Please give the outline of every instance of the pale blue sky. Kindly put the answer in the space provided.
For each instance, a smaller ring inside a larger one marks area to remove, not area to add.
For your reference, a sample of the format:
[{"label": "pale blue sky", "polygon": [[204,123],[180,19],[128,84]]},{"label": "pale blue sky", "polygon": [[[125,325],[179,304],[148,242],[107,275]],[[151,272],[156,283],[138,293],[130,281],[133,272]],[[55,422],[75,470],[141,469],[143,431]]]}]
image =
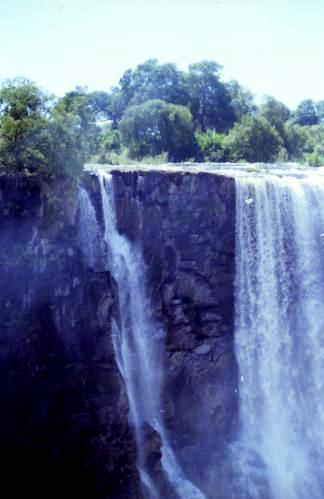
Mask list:
[{"label": "pale blue sky", "polygon": [[128,67],[133,67],[149,58],[157,58],[162,62],[175,62],[182,68],[193,62],[211,58],[224,66],[223,80],[234,78],[248,87],[259,97],[263,94],[270,94],[294,108],[303,98],[324,99],[324,0],[120,0],[0,0],[0,79],[18,76],[26,76],[50,91],[60,95],[78,85],[88,85],[90,89],[107,89],[118,82],[119,77]]}]

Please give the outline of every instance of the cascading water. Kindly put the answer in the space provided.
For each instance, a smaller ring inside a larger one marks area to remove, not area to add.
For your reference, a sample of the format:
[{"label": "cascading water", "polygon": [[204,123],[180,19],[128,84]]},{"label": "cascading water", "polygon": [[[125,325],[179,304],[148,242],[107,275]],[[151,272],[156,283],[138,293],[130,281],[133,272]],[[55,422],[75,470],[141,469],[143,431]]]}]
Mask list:
[{"label": "cascading water", "polygon": [[139,458],[139,468],[142,480],[145,485],[149,497],[159,497],[159,491],[145,463],[143,452],[145,424],[149,425],[159,433],[162,441],[162,465],[172,487],[181,499],[203,499],[204,495],[189,481],[185,479],[169,444],[162,418],[161,392],[163,384],[163,356],[164,334],[163,330],[152,318],[150,314],[151,307],[145,291],[145,268],[140,252],[123,236],[118,233],[116,222],[113,184],[111,175],[101,171],[99,175],[100,181],[105,229],[105,239],[109,253],[109,266],[118,284],[120,313],[121,323],[119,328],[115,325],[113,338],[115,353],[118,365],[125,382],[129,402],[131,418],[136,434]]},{"label": "cascading water", "polygon": [[245,497],[263,499],[268,496],[277,499],[323,499],[324,495],[324,251],[324,176],[302,173],[298,176],[281,175],[247,176],[236,176],[236,220],[236,351],[240,374],[239,386],[242,441],[244,447],[252,449],[260,458],[264,467],[260,467],[271,491],[265,496],[255,478],[255,471],[246,466],[243,472],[246,491]]},{"label": "cascading water", "polygon": [[85,254],[90,267],[92,267],[96,264],[99,242],[98,238],[99,234],[95,211],[88,193],[84,188],[80,187],[79,194],[80,225],[80,239],[84,254]]}]

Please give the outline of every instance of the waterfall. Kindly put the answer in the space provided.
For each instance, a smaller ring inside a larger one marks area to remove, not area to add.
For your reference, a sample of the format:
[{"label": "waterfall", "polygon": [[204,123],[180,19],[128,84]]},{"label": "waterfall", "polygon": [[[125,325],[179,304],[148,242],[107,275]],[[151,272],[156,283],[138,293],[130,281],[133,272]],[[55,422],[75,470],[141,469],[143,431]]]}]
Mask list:
[{"label": "waterfall", "polygon": [[159,433],[162,441],[162,466],[171,485],[181,499],[203,499],[204,495],[189,481],[185,479],[169,443],[163,420],[163,410],[161,396],[163,379],[164,331],[151,316],[151,305],[145,290],[145,266],[139,249],[118,232],[116,222],[114,192],[112,176],[103,171],[99,173],[105,229],[104,237],[108,248],[108,265],[118,285],[120,314],[121,325],[114,324],[113,341],[117,363],[125,383],[129,403],[131,420],[136,434],[138,453],[138,463],[140,474],[148,496],[155,498],[159,497],[159,488],[155,483],[145,462],[145,457],[143,449],[145,441],[145,425],[149,425]]},{"label": "waterfall", "polygon": [[80,187],[79,192],[79,201],[80,223],[80,240],[82,249],[85,256],[90,267],[94,267],[96,263],[98,251],[99,239],[98,225],[97,224],[95,211],[88,193],[84,188]]},{"label": "waterfall", "polygon": [[244,447],[256,453],[263,464],[259,468],[271,490],[268,496],[263,496],[253,470],[249,469],[248,460],[242,461],[246,497],[257,498],[272,497],[276,499],[323,499],[324,495],[324,246],[324,177],[303,172],[298,176],[281,175],[241,176],[236,177],[236,333],[235,346],[239,369],[239,385],[241,428],[241,440]]}]

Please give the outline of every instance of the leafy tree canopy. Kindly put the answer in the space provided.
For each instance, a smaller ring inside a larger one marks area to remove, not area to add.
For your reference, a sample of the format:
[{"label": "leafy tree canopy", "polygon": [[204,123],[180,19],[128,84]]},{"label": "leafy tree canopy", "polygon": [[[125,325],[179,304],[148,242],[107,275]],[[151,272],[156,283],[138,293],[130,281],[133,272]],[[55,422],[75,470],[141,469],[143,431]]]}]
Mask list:
[{"label": "leafy tree canopy", "polygon": [[248,89],[242,86],[235,80],[231,80],[225,85],[229,93],[231,100],[231,104],[234,110],[235,116],[235,121],[240,121],[244,115],[249,114],[255,113],[257,109],[252,92]]},{"label": "leafy tree canopy", "polygon": [[306,128],[296,124],[290,121],[288,121],[284,126],[284,139],[285,147],[288,153],[289,160],[294,161],[301,159],[305,150],[308,139]]},{"label": "leafy tree canopy", "polygon": [[129,104],[139,104],[148,100],[157,99],[176,104],[186,104],[188,100],[188,96],[185,87],[184,75],[174,63],[159,64],[157,60],[151,59],[138,66],[135,70],[130,70],[126,71],[120,81],[121,90]]},{"label": "leafy tree canopy", "polygon": [[203,161],[214,162],[220,162],[226,160],[225,151],[225,135],[218,133],[211,129],[209,129],[205,132],[196,132],[196,138],[203,156]]},{"label": "leafy tree canopy", "polygon": [[323,124],[324,122],[324,100],[322,100],[315,103],[315,108],[318,119],[320,124]]},{"label": "leafy tree canopy", "polygon": [[290,116],[290,109],[281,102],[270,96],[266,96],[263,100],[263,102],[260,107],[259,111],[260,115],[267,119],[268,122],[273,126],[274,126],[279,133],[282,134],[284,130],[284,125],[288,120]]},{"label": "leafy tree canopy", "polygon": [[171,103],[185,105],[188,101],[188,93],[186,88],[184,75],[174,63],[159,64],[157,60],[151,59],[139,65],[134,69],[128,69],[123,75],[119,83],[119,87],[115,87],[112,92],[110,107],[110,118],[116,123],[120,120],[127,107],[143,103],[149,100],[159,99]]},{"label": "leafy tree canopy", "polygon": [[302,126],[318,124],[319,120],[317,115],[315,106],[314,102],[310,99],[306,99],[301,102],[298,106],[295,112],[294,120],[296,124],[298,124]]},{"label": "leafy tree canopy", "polygon": [[251,92],[234,80],[224,84],[221,80],[221,67],[217,62],[205,60],[190,65],[187,71],[180,70],[173,63],[161,64],[155,59],[149,59],[135,68],[125,71],[118,85],[108,92],[100,91],[89,92],[86,87],[77,87],[58,99],[45,93],[32,82],[22,78],[5,82],[0,87],[0,171],[40,175],[52,178],[63,175],[77,175],[85,162],[94,161],[121,163],[134,159],[149,161],[156,156],[160,162],[167,157],[169,161],[181,161],[191,159],[210,161],[305,161],[313,165],[324,163],[324,100],[315,103],[310,99],[302,101],[293,114],[283,103],[268,95],[258,108]]},{"label": "leafy tree canopy", "polygon": [[134,106],[128,109],[120,123],[120,129],[124,143],[128,146],[132,157],[140,159],[146,156],[155,156],[167,152],[170,161],[179,161],[187,159],[193,156],[196,152],[196,144],[192,119],[190,112],[186,107],[167,103],[161,100],[151,100],[142,104]]},{"label": "leafy tree canopy", "polygon": [[231,101],[230,95],[226,87],[220,80],[219,73],[222,67],[217,63],[213,61],[203,61],[189,66],[189,72],[187,77],[189,96],[189,106],[195,122],[201,131],[206,131],[208,127],[214,129],[219,132],[227,131],[233,124],[235,120],[235,113]]},{"label": "leafy tree canopy", "polygon": [[74,118],[78,121],[78,126],[75,139],[79,142],[79,146],[85,158],[90,158],[91,156],[96,150],[99,138],[99,129],[96,123],[98,118],[96,98],[92,94],[88,94],[86,90],[78,86],[74,91],[68,92],[64,97],[59,100],[54,109],[53,116],[64,115]]},{"label": "leafy tree canopy", "polygon": [[85,158],[79,143],[80,120],[77,116],[67,112],[62,108],[53,109],[53,99],[46,95],[33,83],[27,80],[21,79],[7,82],[0,91],[0,170],[12,173],[35,175],[53,178],[62,175],[77,175],[82,169]]},{"label": "leafy tree canopy", "polygon": [[263,117],[261,117],[247,115],[242,118],[241,122],[237,123],[230,131],[224,142],[228,150],[230,160],[237,161],[244,160],[250,162],[269,162],[275,160],[279,152],[282,145],[282,141],[276,129]]}]

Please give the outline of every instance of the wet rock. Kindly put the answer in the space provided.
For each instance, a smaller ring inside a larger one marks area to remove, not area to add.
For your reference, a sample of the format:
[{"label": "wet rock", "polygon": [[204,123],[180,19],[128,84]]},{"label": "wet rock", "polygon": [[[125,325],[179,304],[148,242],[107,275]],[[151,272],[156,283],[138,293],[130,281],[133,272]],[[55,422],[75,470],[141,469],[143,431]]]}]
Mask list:
[{"label": "wet rock", "polygon": [[[141,487],[136,462],[137,452],[133,429],[129,423],[129,410],[125,386],[115,361],[112,340],[112,325],[120,323],[117,285],[108,269],[105,244],[99,243],[95,250],[96,262],[87,261],[79,236],[77,190],[71,186],[69,199],[65,194],[66,185],[57,190],[58,211],[48,204],[49,195],[28,180],[0,177],[0,313],[3,320],[0,342],[0,386],[3,408],[0,413],[0,464],[5,476],[17,485],[14,496],[31,491],[35,498],[65,495],[72,497],[100,499],[142,499],[145,493]],[[184,469],[203,490],[208,480],[201,470],[211,467],[212,449],[217,443],[219,463],[237,422],[237,369],[233,349],[234,309],[234,284],[235,192],[233,179],[217,175],[129,171],[115,170],[114,175],[118,229],[141,248],[147,268],[147,286],[153,316],[164,327],[166,385],[162,395],[165,421],[172,444]],[[161,468],[161,437],[152,427],[146,426],[144,454],[163,498],[173,499],[174,494]],[[102,210],[98,178],[86,173],[82,179],[93,204],[99,237],[103,232]],[[37,469],[38,484],[27,480]],[[22,460],[7,458],[10,452]],[[194,456],[199,456],[199,466],[193,463]],[[215,492],[212,498],[225,498]],[[24,490],[19,490],[19,483],[24,483]]]},{"label": "wet rock", "polygon": [[54,498],[63,495],[88,499],[124,498],[141,496],[136,460],[136,442],[128,421],[128,402],[123,381],[115,361],[111,335],[111,320],[119,322],[116,284],[107,269],[94,271],[83,256],[79,238],[76,190],[71,189],[71,200],[56,192],[59,209],[52,213],[47,203],[47,195],[32,186],[29,179],[15,180],[0,176],[0,272],[0,315],[2,320],[0,346],[0,388],[2,395],[2,406],[0,413],[0,462],[3,473],[3,488],[10,488],[12,497],[29,494],[36,499],[43,497]]},{"label": "wet rock", "polygon": [[[117,196],[117,217],[120,230],[142,246],[147,267],[148,279],[147,286],[151,294],[153,312],[156,318],[164,324],[166,332],[166,372],[167,384],[165,392],[166,423],[174,446],[181,457],[183,468],[191,473],[192,461],[183,449],[189,445],[194,448],[197,456],[211,456],[209,435],[213,435],[213,441],[224,452],[237,424],[237,368],[233,348],[234,314],[235,186],[232,178],[200,173],[195,175],[158,172],[115,172],[114,179]],[[131,219],[125,218],[124,203],[138,210],[143,220],[135,233]],[[201,473],[197,469],[195,477],[203,489]],[[130,202],[132,198],[138,201],[138,206]],[[208,467],[208,458],[204,459],[204,464]],[[219,497],[216,492],[212,497]]]},{"label": "wet rock", "polygon": [[144,442],[142,451],[143,453],[143,461],[145,465],[149,470],[155,467],[157,463],[159,463],[162,456],[162,450],[161,452],[162,442],[161,437],[157,431],[152,428],[149,424],[145,423],[142,429]]}]

